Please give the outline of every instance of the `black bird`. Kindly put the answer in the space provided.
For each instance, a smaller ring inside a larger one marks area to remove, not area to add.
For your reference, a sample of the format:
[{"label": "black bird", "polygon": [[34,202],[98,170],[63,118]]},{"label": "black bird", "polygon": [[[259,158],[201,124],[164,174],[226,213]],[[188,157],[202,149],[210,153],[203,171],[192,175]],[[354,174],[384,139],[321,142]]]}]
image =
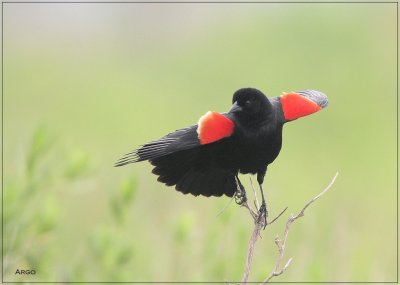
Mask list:
[{"label": "black bird", "polygon": [[259,211],[266,213],[266,206],[262,186],[268,165],[274,161],[280,152],[282,144],[282,128],[285,123],[318,111],[327,106],[328,102],[327,96],[321,92],[312,90],[284,93],[280,96],[268,99],[261,91],[253,88],[243,88],[236,91],[233,96],[231,110],[226,113],[208,112],[200,118],[197,124],[171,133],[158,140],[150,142],[127,154],[118,161],[114,166],[121,166],[132,163],[148,160],[154,167],[152,172],[158,176],[158,180],[168,186],[175,185],[175,189],[185,194],[190,193],[196,196],[200,195],[207,196],[225,196],[233,197],[239,187],[242,196],[245,192],[238,178],[238,173],[247,174],[257,174],[257,179],[262,195],[262,205]]}]

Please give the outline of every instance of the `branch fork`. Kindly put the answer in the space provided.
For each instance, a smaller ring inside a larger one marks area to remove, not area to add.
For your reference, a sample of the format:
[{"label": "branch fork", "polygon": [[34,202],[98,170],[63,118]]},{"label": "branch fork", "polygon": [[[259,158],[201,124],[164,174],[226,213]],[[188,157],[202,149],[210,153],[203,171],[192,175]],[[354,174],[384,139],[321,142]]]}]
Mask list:
[{"label": "branch fork", "polygon": [[[278,250],[278,254],[276,262],[273,270],[268,277],[261,282],[261,284],[265,284],[269,282],[272,278],[283,274],[288,268],[292,262],[293,258],[289,258],[287,262],[282,266],[285,251],[286,243],[290,228],[294,221],[301,217],[303,217],[306,209],[313,203],[323,195],[331,188],[335,181],[338,175],[338,171],[328,185],[323,191],[309,201],[302,209],[297,215],[292,214],[288,217],[282,239],[277,236],[276,235],[275,242]],[[247,256],[241,284],[246,284],[249,276],[256,241],[261,237],[260,233],[262,228],[273,223],[286,211],[287,207],[283,210],[273,219],[266,226],[264,223],[264,219],[259,217],[259,212],[257,213],[249,207],[247,200],[240,205],[248,209],[249,212],[254,219],[255,225],[252,235],[250,239],[248,252]],[[256,194],[255,196],[255,205],[258,210],[257,204],[259,205]],[[238,187],[238,191],[242,191]],[[254,188],[252,187],[254,192]]]}]

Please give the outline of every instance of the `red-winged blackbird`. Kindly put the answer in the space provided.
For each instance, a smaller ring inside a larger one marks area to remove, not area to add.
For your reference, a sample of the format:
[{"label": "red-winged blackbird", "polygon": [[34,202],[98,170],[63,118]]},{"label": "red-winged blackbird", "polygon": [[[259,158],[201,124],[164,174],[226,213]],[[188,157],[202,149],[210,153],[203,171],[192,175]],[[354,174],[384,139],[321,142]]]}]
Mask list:
[{"label": "red-winged blackbird", "polygon": [[175,185],[175,189],[185,194],[190,193],[196,196],[200,195],[209,196],[220,196],[224,194],[231,197],[235,194],[238,188],[244,190],[237,176],[239,172],[245,174],[256,174],[262,195],[262,205],[260,211],[266,208],[262,185],[268,165],[273,162],[280,152],[282,143],[282,128],[285,123],[318,111],[327,106],[328,102],[327,96],[321,92],[312,90],[284,93],[280,96],[268,99],[261,91],[253,88],[244,88],[234,92],[230,111],[226,113],[208,112],[200,118],[197,124],[171,133],[158,140],[150,142],[127,154],[118,161],[114,166],[121,166],[131,163],[147,160],[155,166],[152,172],[158,176],[158,181],[162,182],[169,186]]}]

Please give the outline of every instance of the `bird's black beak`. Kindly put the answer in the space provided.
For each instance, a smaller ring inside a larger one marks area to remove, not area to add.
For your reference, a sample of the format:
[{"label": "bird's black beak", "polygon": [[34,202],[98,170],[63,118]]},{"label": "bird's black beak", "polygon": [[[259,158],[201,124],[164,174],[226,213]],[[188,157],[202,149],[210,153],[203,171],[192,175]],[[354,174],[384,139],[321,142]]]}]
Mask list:
[{"label": "bird's black beak", "polygon": [[229,113],[233,113],[240,112],[242,109],[243,108],[239,106],[237,102],[238,101],[235,101],[230,110]]}]

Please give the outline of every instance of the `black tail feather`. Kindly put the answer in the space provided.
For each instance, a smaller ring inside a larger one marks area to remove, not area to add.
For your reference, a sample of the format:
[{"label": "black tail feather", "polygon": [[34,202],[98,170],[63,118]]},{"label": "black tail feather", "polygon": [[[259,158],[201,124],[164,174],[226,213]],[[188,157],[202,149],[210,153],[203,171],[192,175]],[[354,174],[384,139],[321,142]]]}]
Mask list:
[{"label": "black tail feather", "polygon": [[182,151],[158,158],[149,161],[155,166],[153,173],[159,176],[158,181],[162,182],[169,186],[176,185],[175,189],[185,194],[189,193],[196,196],[201,195],[209,197],[210,196],[220,196],[225,195],[232,197],[236,189],[235,185],[234,174],[231,173],[217,166],[214,162],[207,159],[207,156],[203,155],[200,149],[192,149],[190,150]]}]

